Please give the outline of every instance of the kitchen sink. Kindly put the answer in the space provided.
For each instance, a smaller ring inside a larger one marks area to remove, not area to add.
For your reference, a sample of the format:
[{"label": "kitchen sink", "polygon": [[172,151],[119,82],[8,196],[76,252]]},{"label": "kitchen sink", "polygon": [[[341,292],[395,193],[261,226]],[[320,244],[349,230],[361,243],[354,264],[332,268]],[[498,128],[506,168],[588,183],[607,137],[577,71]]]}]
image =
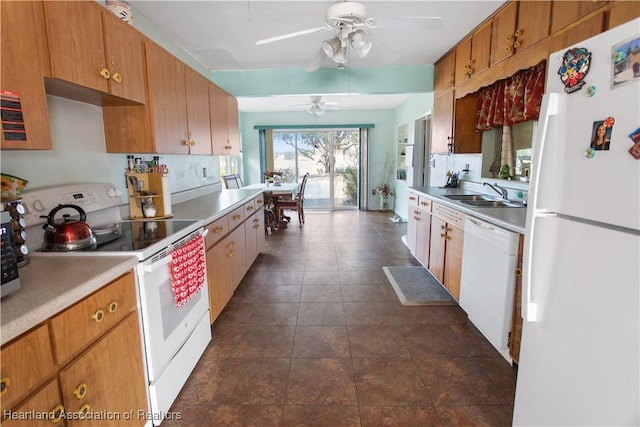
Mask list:
[{"label": "kitchen sink", "polygon": [[520,203],[500,200],[476,200],[473,199],[469,200],[461,200],[462,203],[472,206],[479,207],[524,207],[524,204]]},{"label": "kitchen sink", "polygon": [[446,195],[443,197],[453,200],[465,202],[466,201],[496,201],[496,198],[490,196],[478,194],[466,194],[462,195]]}]

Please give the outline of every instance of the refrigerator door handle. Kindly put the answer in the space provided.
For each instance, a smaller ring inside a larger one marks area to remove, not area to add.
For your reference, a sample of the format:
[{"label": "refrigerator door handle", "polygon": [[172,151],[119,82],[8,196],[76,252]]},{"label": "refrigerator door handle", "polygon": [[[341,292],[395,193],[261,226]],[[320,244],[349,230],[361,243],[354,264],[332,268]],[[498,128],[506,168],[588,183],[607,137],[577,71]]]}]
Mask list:
[{"label": "refrigerator door handle", "polygon": [[541,175],[542,163],[541,161],[545,152],[547,143],[550,118],[558,114],[560,98],[560,94],[556,93],[548,93],[543,96],[541,111],[538,128],[539,133],[536,137],[535,149],[532,155],[532,174],[530,187],[532,190],[529,195],[529,205],[535,210],[539,210],[539,198],[538,185]]}]

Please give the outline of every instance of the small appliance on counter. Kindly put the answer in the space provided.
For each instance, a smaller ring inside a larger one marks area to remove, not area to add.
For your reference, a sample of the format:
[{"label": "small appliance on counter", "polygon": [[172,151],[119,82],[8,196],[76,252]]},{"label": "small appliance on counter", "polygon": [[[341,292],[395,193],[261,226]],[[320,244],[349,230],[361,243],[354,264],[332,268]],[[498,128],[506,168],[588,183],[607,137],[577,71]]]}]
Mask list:
[{"label": "small appliance on counter", "polygon": [[2,274],[0,292],[0,297],[3,297],[20,288],[20,282],[18,268],[17,253],[14,246],[13,233],[11,226],[12,220],[10,214],[6,211],[0,212],[1,218],[0,234],[1,240],[1,270]]},{"label": "small appliance on counter", "polygon": [[12,244],[16,254],[17,267],[21,267],[29,263],[29,250],[26,244],[27,237],[26,226],[24,215],[26,211],[22,199],[15,199],[13,200],[3,200],[1,203],[1,210],[3,213],[3,227],[5,223],[4,214],[7,213],[8,223],[7,233],[11,234]]}]

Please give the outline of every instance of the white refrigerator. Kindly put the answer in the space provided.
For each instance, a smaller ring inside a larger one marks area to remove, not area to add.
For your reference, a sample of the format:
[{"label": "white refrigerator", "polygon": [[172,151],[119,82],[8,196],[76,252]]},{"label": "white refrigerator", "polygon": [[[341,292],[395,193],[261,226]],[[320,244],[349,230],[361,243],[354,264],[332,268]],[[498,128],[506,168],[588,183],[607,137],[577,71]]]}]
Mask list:
[{"label": "white refrigerator", "polygon": [[533,162],[526,225],[522,309],[524,319],[514,409],[513,424],[519,426],[636,426],[640,424],[640,309],[640,34],[640,18],[555,53],[549,57],[546,86],[533,153]]}]

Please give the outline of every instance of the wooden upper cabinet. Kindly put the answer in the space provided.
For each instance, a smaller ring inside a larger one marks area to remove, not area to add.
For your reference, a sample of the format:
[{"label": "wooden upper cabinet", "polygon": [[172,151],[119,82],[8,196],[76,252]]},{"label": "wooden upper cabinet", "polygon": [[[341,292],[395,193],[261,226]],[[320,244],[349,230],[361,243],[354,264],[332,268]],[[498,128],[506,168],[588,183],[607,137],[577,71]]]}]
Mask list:
[{"label": "wooden upper cabinet", "polygon": [[148,42],[146,47],[147,51],[149,91],[152,115],[152,121],[155,137],[155,152],[177,154],[185,154],[189,152],[189,147],[184,143],[188,138],[187,105],[185,87],[185,65],[168,52],[153,42]]},{"label": "wooden upper cabinet", "polygon": [[458,84],[465,80],[471,76],[470,70],[471,64],[472,37],[467,37],[456,47],[455,54],[456,59],[455,64],[455,82]]},{"label": "wooden upper cabinet", "polygon": [[52,77],[60,79],[102,92],[108,92],[107,67],[105,55],[100,6],[94,2],[46,1],[44,4],[51,65]]},{"label": "wooden upper cabinet", "polygon": [[640,16],[640,3],[636,0],[618,0],[610,10],[607,30],[622,24]]},{"label": "wooden upper cabinet", "polygon": [[459,44],[456,50],[455,82],[459,83],[488,68],[490,61],[492,21],[488,21],[471,34],[471,36],[467,38]]},{"label": "wooden upper cabinet", "polygon": [[451,52],[443,57],[439,62],[435,64],[434,75],[434,90],[437,95],[446,90],[453,88],[455,83],[455,52]]},{"label": "wooden upper cabinet", "polygon": [[227,93],[227,115],[228,137],[228,141],[230,153],[236,155],[240,153],[240,141],[239,128],[238,105],[237,99],[232,95]]},{"label": "wooden upper cabinet", "polygon": [[435,97],[432,118],[432,128],[431,153],[447,153],[449,148],[448,144],[452,142],[453,117],[454,107],[454,91],[453,90],[442,93],[442,95]]},{"label": "wooden upper cabinet", "polygon": [[[557,31],[578,20],[593,11],[605,5],[608,2],[594,0],[590,1],[580,0],[575,0],[573,1],[553,1],[551,15],[551,33],[557,32]],[[635,3],[635,0],[630,2]]]},{"label": "wooden upper cabinet", "polygon": [[237,99],[214,84],[209,84],[209,96],[211,120],[212,146],[213,155],[236,155],[240,153],[239,140],[238,118]]},{"label": "wooden upper cabinet", "polygon": [[102,12],[105,40],[105,47],[107,62],[107,67],[110,73],[109,84],[109,92],[113,95],[143,104],[146,103],[146,84],[144,60],[144,47],[143,40],[139,32],[131,26],[107,11]]},{"label": "wooden upper cabinet", "polygon": [[453,126],[453,153],[481,153],[482,133],[475,130],[478,96],[476,92],[463,97],[455,100]]},{"label": "wooden upper cabinet", "polygon": [[188,138],[191,144],[187,148],[191,154],[212,154],[212,149],[211,129],[210,120],[210,108],[208,91],[209,81],[199,73],[185,65],[185,85],[188,120]]},{"label": "wooden upper cabinet", "polygon": [[44,5],[51,70],[51,77],[77,86],[75,87],[66,86],[54,81],[46,85],[50,92],[71,98],[102,105],[107,105],[127,102],[91,93],[85,89],[91,89],[103,94],[111,94],[120,98],[138,103],[144,103],[144,66],[141,43],[143,39],[136,30],[118,21],[117,17],[103,16],[108,12],[94,1],[45,1]]},{"label": "wooden upper cabinet", "polygon": [[549,52],[552,53],[568,47],[600,33],[604,30],[604,26],[605,14],[602,12],[583,20],[580,24],[564,31],[561,31],[552,35],[549,42]]},{"label": "wooden upper cabinet", "polygon": [[1,1],[0,5],[1,25],[1,51],[0,90],[10,92],[19,98],[21,111],[16,118],[17,122],[23,121],[23,127],[18,123],[14,132],[1,131],[1,149],[52,149],[52,144],[46,98],[41,57],[46,49],[38,43],[37,33],[43,29],[42,22],[35,19],[35,7],[41,7],[41,3],[13,1]]},{"label": "wooden upper cabinet", "polygon": [[535,44],[549,35],[549,27],[551,12],[551,1],[511,1],[494,16],[491,47],[491,65],[496,64],[517,52]]}]

